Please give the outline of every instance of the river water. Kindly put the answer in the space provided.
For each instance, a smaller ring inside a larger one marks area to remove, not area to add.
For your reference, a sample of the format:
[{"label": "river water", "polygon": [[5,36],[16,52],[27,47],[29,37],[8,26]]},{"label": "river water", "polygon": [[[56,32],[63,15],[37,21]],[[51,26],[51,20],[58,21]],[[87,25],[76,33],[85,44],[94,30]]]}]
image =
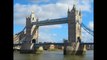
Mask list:
[{"label": "river water", "polygon": [[94,60],[93,57],[94,59],[93,50],[90,50],[85,53],[87,54],[83,56],[79,56],[65,55],[64,57],[63,52],[64,51],[45,51],[40,54],[20,54],[18,51],[14,51],[14,60]]}]

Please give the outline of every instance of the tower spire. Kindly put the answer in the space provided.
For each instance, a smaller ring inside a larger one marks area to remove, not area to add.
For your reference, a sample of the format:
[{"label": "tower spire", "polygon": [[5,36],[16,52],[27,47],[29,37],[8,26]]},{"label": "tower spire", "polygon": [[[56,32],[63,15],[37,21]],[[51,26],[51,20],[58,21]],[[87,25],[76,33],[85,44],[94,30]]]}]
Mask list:
[{"label": "tower spire", "polygon": [[77,7],[79,0],[74,0],[73,7],[77,8]]},{"label": "tower spire", "polygon": [[69,7],[68,5],[68,14],[70,12]]}]

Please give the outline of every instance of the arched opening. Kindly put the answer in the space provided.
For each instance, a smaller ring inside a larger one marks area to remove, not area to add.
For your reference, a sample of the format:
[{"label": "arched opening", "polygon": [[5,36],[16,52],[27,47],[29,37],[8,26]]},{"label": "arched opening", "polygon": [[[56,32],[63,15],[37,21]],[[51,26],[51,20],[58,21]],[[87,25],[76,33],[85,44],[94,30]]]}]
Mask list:
[{"label": "arched opening", "polygon": [[32,39],[32,42],[30,43],[36,43],[36,39]]},{"label": "arched opening", "polygon": [[77,41],[81,43],[81,38],[79,37],[77,37]]}]

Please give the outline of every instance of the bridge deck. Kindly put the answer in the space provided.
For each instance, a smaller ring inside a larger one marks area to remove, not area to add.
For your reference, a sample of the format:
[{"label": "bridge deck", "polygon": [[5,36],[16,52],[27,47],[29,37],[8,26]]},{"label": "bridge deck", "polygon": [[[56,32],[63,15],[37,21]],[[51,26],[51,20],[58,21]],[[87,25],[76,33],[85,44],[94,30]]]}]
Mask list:
[{"label": "bridge deck", "polygon": [[61,24],[68,23],[68,22],[67,18],[60,18],[58,19],[52,19],[41,21],[36,22],[32,22],[33,25],[44,26],[44,25],[48,25]]}]

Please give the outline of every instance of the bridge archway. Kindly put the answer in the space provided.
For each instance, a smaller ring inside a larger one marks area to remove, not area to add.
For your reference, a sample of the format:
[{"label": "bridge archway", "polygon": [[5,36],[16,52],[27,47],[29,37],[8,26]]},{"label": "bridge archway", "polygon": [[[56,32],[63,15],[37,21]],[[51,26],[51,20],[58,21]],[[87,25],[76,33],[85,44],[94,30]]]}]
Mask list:
[{"label": "bridge archway", "polygon": [[[42,42],[42,43],[44,42],[47,43],[45,42],[50,43],[63,43],[63,39],[68,39],[68,31],[67,27],[68,29],[67,24],[60,24],[60,27],[57,23],[57,25],[55,25],[41,26],[39,28],[39,33],[40,31],[38,38],[38,42]],[[57,28],[57,26],[58,26],[58,27]],[[62,31],[62,29],[63,29],[63,30]]]},{"label": "bridge archway", "polygon": [[36,39],[32,39],[31,42],[32,43],[36,43]]}]

